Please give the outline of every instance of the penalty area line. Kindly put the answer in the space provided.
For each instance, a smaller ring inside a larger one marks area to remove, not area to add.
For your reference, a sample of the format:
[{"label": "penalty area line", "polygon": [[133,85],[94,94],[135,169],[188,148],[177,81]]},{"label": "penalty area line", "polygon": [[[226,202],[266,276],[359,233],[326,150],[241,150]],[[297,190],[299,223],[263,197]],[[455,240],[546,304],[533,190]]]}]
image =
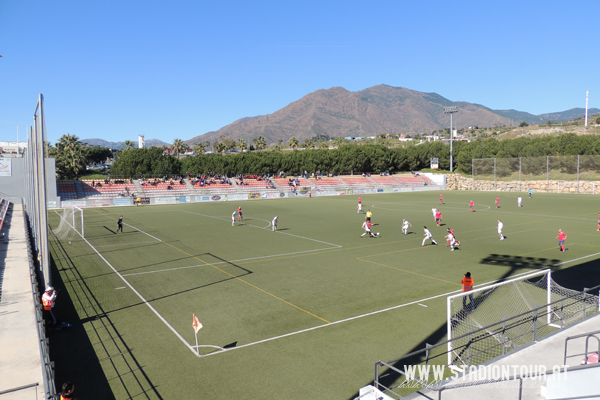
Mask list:
[{"label": "penalty area line", "polygon": [[[305,329],[273,337],[257,341],[234,347],[202,355],[200,358],[204,358],[210,356],[247,347],[272,341],[323,328],[351,321],[378,314],[397,309],[416,304],[427,307],[427,306],[419,303],[462,292],[461,288],[457,290],[410,302],[383,309],[344,319]],[[501,280],[495,280],[475,285],[475,287],[481,287],[497,283]],[[513,275],[509,278],[513,278],[530,273],[532,271],[528,271]]]},{"label": "penalty area line", "polygon": [[193,347],[179,334],[153,306],[119,273],[112,265],[86,238],[82,237],[82,238],[90,247],[109,267],[125,284],[138,297],[163,323],[168,329],[172,331],[179,340],[195,355],[197,354]]}]

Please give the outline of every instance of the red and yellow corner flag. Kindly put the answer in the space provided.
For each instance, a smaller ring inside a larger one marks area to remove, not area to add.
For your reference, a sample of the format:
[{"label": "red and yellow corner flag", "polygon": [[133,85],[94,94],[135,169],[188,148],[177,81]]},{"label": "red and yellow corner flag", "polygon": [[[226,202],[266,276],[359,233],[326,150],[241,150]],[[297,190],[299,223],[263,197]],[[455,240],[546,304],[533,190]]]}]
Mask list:
[{"label": "red and yellow corner flag", "polygon": [[192,325],[194,329],[196,334],[197,334],[199,330],[203,327],[202,323],[201,323],[195,314],[193,314],[193,323]]}]

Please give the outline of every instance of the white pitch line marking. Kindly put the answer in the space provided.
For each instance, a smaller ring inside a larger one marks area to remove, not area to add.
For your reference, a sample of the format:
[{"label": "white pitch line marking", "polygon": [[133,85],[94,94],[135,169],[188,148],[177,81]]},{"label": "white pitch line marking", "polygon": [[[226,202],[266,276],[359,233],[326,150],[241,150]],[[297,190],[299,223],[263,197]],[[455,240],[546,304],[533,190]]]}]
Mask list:
[{"label": "white pitch line marking", "polygon": [[[277,231],[276,232],[278,233],[292,236],[307,240],[313,241],[325,244],[332,246],[336,248],[340,248],[343,247],[343,246],[311,238],[301,236],[285,232]],[[223,218],[211,216],[193,212],[182,210],[178,211],[183,212],[202,216],[224,220],[227,220]],[[267,227],[263,228],[248,224],[245,225],[253,227],[260,229],[264,229],[267,228],[271,225],[270,221]],[[260,218],[256,218],[254,219],[258,219]],[[262,220],[265,221],[267,220]]]},{"label": "white pitch line marking", "polygon": [[[144,303],[165,325],[168,328],[174,333],[176,337],[180,339],[191,352],[195,355],[197,354],[196,350],[184,339],[148,301],[126,280],[106,259],[86,238],[80,235],[82,238],[90,247],[109,267],[140,299]],[[59,214],[57,213],[61,219],[62,219],[74,229],[72,225],[67,221]]]},{"label": "white pitch line marking", "polygon": [[162,242],[162,240],[157,238],[156,237],[149,234],[138,228],[126,223],[123,224],[126,225],[132,228],[137,230],[142,233],[143,233],[148,236],[156,240],[157,241]]},{"label": "white pitch line marking", "polygon": [[123,276],[130,276],[147,274],[165,272],[186,269],[195,268],[205,266],[216,265],[229,264],[239,262],[256,260],[282,256],[286,256],[299,254],[312,252],[328,250],[332,249],[336,249],[339,247],[329,247],[323,248],[294,252],[263,256],[241,259],[202,264],[190,266],[178,267],[171,268],[152,271],[141,272],[128,274],[123,274]]},{"label": "white pitch line marking", "polygon": [[419,303],[418,304],[420,306],[428,308],[427,307],[429,306]]},{"label": "white pitch line marking", "polygon": [[143,241],[143,242],[125,243],[118,244],[104,245],[100,245],[96,246],[97,248],[100,247],[108,247],[121,246],[125,246],[139,244],[156,243],[155,241]]},{"label": "white pitch line marking", "polygon": [[116,290],[125,289],[127,288],[125,287],[117,287]]},{"label": "white pitch line marking", "polygon": [[[219,354],[227,351],[231,351],[283,338],[288,337],[322,328],[370,316],[404,307],[415,304],[461,292],[463,289],[458,289],[453,291],[438,295],[395,306],[348,318],[336,321],[297,331],[257,341],[211,353],[206,354],[201,357],[204,357]],[[490,281],[474,286],[476,287],[489,285],[500,282],[498,280],[494,281]],[[514,278],[526,274],[531,273],[531,270],[525,272],[513,275],[509,278]]]}]

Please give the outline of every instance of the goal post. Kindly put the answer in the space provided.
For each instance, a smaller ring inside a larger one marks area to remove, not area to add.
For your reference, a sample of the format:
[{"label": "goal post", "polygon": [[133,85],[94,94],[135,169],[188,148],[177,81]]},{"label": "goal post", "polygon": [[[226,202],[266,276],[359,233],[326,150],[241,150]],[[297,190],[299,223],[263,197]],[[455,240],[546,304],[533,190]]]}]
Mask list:
[{"label": "goal post", "polygon": [[84,216],[84,210],[76,206],[70,206],[63,208],[62,213],[57,212],[60,218],[59,226],[53,230],[54,235],[61,240],[69,238],[74,238],[78,236],[85,239]]},{"label": "goal post", "polygon": [[547,324],[551,324],[551,316],[552,288],[551,269],[545,269],[518,277],[447,297],[448,366],[454,364],[453,357],[461,358],[455,352],[453,346],[454,339],[487,326],[495,324],[501,324],[503,320],[529,311],[540,306],[547,305]]}]

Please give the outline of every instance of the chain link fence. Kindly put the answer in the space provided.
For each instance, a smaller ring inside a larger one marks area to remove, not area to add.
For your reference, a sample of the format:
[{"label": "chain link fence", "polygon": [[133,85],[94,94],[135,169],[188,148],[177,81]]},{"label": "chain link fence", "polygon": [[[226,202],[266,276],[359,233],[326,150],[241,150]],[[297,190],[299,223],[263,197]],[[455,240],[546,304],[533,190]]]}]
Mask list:
[{"label": "chain link fence", "polygon": [[[472,176],[474,189],[491,190],[526,191],[530,189],[535,192],[574,193],[585,193],[600,194],[600,156],[592,155],[578,155],[574,156],[555,156],[533,157],[472,159]],[[486,182],[487,186],[483,188],[480,183]]]}]

